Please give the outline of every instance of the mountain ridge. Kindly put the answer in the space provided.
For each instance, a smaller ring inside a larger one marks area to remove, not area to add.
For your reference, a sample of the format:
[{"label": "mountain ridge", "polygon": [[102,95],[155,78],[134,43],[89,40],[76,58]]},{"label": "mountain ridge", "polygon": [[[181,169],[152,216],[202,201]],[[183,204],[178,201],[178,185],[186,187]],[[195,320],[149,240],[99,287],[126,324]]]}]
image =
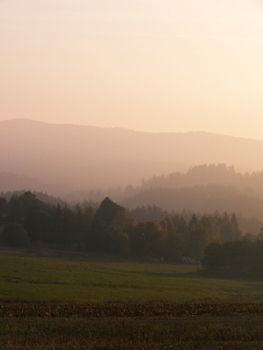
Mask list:
[{"label": "mountain ridge", "polygon": [[84,128],[89,129],[93,129],[115,131],[121,131],[131,133],[139,134],[160,135],[167,135],[165,136],[174,135],[202,135],[207,136],[222,137],[240,140],[256,142],[263,143],[263,139],[249,137],[239,136],[221,133],[211,132],[202,130],[182,131],[161,131],[161,132],[141,130],[133,129],[122,127],[105,127],[89,124],[60,123],[53,122],[49,122],[27,118],[12,118],[10,119],[6,119],[0,120],[0,126],[2,122],[3,123],[21,123],[21,124],[25,123],[39,125],[44,125],[62,127]]},{"label": "mountain ridge", "polygon": [[194,166],[202,164],[221,163],[234,166],[240,171],[258,171],[263,169],[263,141],[240,138],[203,132],[175,133],[150,133],[117,128],[102,128],[94,126],[86,126],[66,124],[56,124],[34,121],[27,119],[13,119],[0,122],[0,171],[23,175],[50,184],[59,184],[60,188],[57,194],[78,190],[127,186],[129,184],[138,186],[143,179],[179,171],[184,171]]}]

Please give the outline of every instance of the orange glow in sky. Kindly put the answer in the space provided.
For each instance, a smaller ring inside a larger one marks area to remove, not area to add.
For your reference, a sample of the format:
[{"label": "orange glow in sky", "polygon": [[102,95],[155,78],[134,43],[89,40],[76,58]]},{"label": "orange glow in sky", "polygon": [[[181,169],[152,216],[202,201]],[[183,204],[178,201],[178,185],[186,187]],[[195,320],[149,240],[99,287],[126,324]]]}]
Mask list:
[{"label": "orange glow in sky", "polygon": [[263,139],[263,2],[254,0],[100,0],[0,0],[0,119],[25,118],[54,122],[126,127],[139,130],[160,131],[179,131],[202,130]]}]

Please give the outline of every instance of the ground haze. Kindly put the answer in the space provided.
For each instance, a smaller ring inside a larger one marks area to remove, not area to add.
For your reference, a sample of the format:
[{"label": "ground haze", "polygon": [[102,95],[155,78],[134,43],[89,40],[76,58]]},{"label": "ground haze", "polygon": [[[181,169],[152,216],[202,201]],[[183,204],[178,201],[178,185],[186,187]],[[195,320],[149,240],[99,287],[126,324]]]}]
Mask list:
[{"label": "ground haze", "polygon": [[[30,177],[22,183],[32,189],[44,190],[53,193],[65,194],[73,190],[82,190],[124,186],[131,184],[139,185],[144,178],[165,174],[180,170],[185,170],[192,166],[208,163],[225,163],[229,165],[233,165],[242,170],[253,171],[263,169],[263,161],[261,155],[263,151],[263,141],[258,141],[205,133],[154,133],[138,132],[121,129],[110,129],[72,125],[57,125],[25,120],[0,121],[0,170],[17,175],[19,180],[22,176]],[[21,182],[14,179],[14,184],[10,184],[1,190],[10,190],[21,189]]]}]

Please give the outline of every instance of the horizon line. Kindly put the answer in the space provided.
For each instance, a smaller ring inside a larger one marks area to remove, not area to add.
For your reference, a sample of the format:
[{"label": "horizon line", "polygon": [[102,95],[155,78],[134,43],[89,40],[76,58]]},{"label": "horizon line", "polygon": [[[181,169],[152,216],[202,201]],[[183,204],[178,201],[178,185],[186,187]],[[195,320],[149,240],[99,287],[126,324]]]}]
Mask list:
[{"label": "horizon line", "polygon": [[247,140],[261,142],[263,142],[263,138],[257,138],[246,136],[238,136],[230,134],[225,133],[221,133],[210,131],[201,130],[177,131],[155,131],[136,129],[126,127],[116,126],[100,126],[92,124],[77,123],[67,122],[59,123],[61,122],[53,122],[23,117],[19,118],[13,117],[15,118],[1,119],[0,123],[15,122],[23,122],[21,121],[27,122],[43,124],[57,126],[64,126],[94,128],[108,130],[121,130],[136,133],[142,133],[155,135],[188,134],[202,134],[227,137],[231,138]]}]

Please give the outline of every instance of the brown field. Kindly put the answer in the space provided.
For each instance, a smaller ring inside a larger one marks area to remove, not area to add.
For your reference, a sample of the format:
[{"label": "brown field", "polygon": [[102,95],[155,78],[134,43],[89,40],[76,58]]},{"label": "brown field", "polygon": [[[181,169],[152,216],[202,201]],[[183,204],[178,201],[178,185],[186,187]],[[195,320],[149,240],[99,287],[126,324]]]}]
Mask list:
[{"label": "brown field", "polygon": [[263,304],[167,304],[163,303],[135,304],[114,303],[74,305],[70,304],[1,302],[0,307],[0,348],[9,350],[60,349],[125,350],[146,350],[169,349],[190,350],[231,349],[258,350],[263,349]]}]

